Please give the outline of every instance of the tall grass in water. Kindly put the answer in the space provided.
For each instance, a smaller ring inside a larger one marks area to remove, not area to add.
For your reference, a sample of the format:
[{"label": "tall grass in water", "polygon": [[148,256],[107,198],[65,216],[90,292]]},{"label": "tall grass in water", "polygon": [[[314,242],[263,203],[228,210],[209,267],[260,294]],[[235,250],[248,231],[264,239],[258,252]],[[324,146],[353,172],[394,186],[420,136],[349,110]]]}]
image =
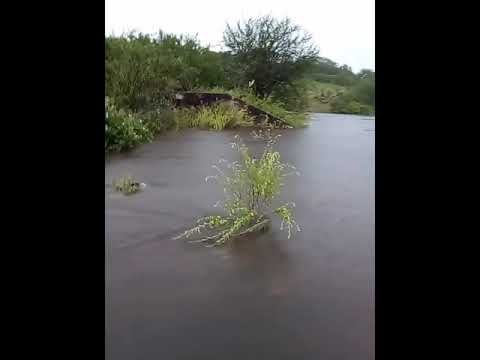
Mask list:
[{"label": "tall grass in water", "polygon": [[176,119],[177,129],[188,128],[197,128],[218,131],[220,131],[226,128],[233,128],[253,125],[253,120],[244,110],[236,108],[226,103],[222,103],[209,107],[202,107],[198,109],[190,108],[179,109],[176,113]]}]

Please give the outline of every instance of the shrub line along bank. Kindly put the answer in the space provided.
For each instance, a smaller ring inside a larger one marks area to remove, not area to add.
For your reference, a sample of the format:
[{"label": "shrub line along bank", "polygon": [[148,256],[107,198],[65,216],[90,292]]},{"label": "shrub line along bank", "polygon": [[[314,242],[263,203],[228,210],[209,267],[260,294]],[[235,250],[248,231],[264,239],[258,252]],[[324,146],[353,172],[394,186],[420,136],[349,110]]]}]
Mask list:
[{"label": "shrub line along bank", "polygon": [[291,126],[285,121],[267,111],[263,110],[227,93],[194,92],[189,92],[185,92],[177,93],[176,96],[175,107],[188,107],[209,106],[214,105],[219,102],[230,102],[232,106],[235,106],[246,111],[248,115],[254,119],[255,126],[264,122],[271,124],[276,127],[287,127]]},{"label": "shrub line along bank", "polygon": [[[282,128],[304,126],[305,115],[301,116],[303,122],[288,122],[274,115],[270,112],[263,110],[229,94],[187,92],[178,94],[174,109],[162,108],[152,111],[134,113],[123,109],[119,109],[107,97],[106,102],[105,133],[105,152],[116,152],[129,150],[140,144],[151,142],[156,135],[172,129],[195,128],[218,131],[227,128],[260,126],[264,125]],[[276,104],[272,103],[272,109],[277,110]]]}]

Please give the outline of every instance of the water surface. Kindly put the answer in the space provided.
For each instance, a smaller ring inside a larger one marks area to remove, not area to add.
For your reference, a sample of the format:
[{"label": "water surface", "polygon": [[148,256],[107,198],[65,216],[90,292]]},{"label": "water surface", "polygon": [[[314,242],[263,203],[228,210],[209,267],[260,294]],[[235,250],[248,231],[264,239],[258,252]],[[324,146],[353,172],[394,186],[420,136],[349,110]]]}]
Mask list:
[{"label": "water surface", "polygon": [[[248,139],[248,131],[211,132],[194,130],[168,134],[129,153],[110,157],[105,166],[106,281],[106,358],[114,360],[203,359],[255,359],[370,360],[374,358],[375,273],[374,268],[375,185],[374,180],[375,157],[374,150],[375,122],[372,118],[338,115],[314,114],[309,128],[281,131],[280,149],[283,157],[297,166],[303,176],[290,179],[282,198],[297,203],[296,216],[303,230],[290,240],[276,228],[263,235],[238,241],[231,247],[208,249],[201,246],[171,239],[194,221],[197,216],[212,212],[221,192],[215,185],[204,183],[205,176],[213,174],[212,164],[221,157],[232,159],[235,154],[229,146],[234,134],[240,133],[252,149],[261,150],[261,144]],[[143,192],[129,197],[113,194],[109,185],[113,178],[130,173],[148,186]]]}]

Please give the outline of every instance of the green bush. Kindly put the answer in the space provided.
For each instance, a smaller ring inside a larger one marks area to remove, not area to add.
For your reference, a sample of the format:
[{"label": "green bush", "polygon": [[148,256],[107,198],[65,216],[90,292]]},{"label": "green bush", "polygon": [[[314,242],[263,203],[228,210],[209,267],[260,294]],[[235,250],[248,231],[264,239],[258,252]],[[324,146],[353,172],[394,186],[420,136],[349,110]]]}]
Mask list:
[{"label": "green bush", "polygon": [[373,107],[368,105],[362,104],[358,101],[355,98],[351,93],[346,93],[336,97],[331,103],[331,108],[332,112],[337,113],[349,114],[370,115],[374,113]]},{"label": "green bush", "polygon": [[114,104],[107,99],[106,104],[105,144],[105,152],[113,152],[124,151],[132,148],[137,145],[151,141],[153,139],[153,135],[147,126],[137,114],[121,109],[117,109]]},{"label": "green bush", "polygon": [[346,71],[344,71],[335,76],[334,80],[333,78],[333,83],[342,86],[352,86],[355,82],[356,79],[354,74],[350,72]]},{"label": "green bush", "polygon": [[353,86],[351,91],[356,100],[363,104],[373,107],[375,106],[375,79],[363,79]]},{"label": "green bush", "polygon": [[360,111],[359,115],[360,114],[365,115],[374,115],[375,111],[375,108],[369,105],[361,104]]},{"label": "green bush", "polygon": [[282,103],[287,111],[302,112],[308,108],[309,102],[308,93],[309,95],[309,85],[307,81],[297,81],[292,84],[287,85],[279,87],[272,93],[271,99],[275,102]]},{"label": "green bush", "polygon": [[147,35],[132,32],[126,35],[105,38],[105,92],[110,98],[115,98],[119,107],[134,111],[149,110],[159,107],[165,107],[172,102],[175,91],[191,90],[200,86],[214,86],[227,82],[224,69],[226,60],[222,54],[211,51],[207,48],[201,46],[198,40],[192,37],[171,35],[160,32],[156,35]]}]

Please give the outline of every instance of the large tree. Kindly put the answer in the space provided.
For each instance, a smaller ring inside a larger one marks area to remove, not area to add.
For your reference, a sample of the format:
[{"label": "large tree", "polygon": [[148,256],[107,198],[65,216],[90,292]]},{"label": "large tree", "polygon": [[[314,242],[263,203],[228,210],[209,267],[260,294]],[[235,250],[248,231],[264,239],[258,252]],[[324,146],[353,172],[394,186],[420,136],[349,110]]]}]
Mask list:
[{"label": "large tree", "polygon": [[297,25],[293,24],[289,18],[278,20],[270,16],[265,16],[258,18],[252,18],[244,22],[239,22],[234,26],[227,25],[223,38],[225,44],[229,49],[239,67],[242,69],[242,86],[254,80],[253,88],[258,96],[265,97],[271,95],[273,91],[290,86],[305,73],[308,68],[315,60],[318,54],[318,50],[312,42],[309,34],[305,32]]}]

